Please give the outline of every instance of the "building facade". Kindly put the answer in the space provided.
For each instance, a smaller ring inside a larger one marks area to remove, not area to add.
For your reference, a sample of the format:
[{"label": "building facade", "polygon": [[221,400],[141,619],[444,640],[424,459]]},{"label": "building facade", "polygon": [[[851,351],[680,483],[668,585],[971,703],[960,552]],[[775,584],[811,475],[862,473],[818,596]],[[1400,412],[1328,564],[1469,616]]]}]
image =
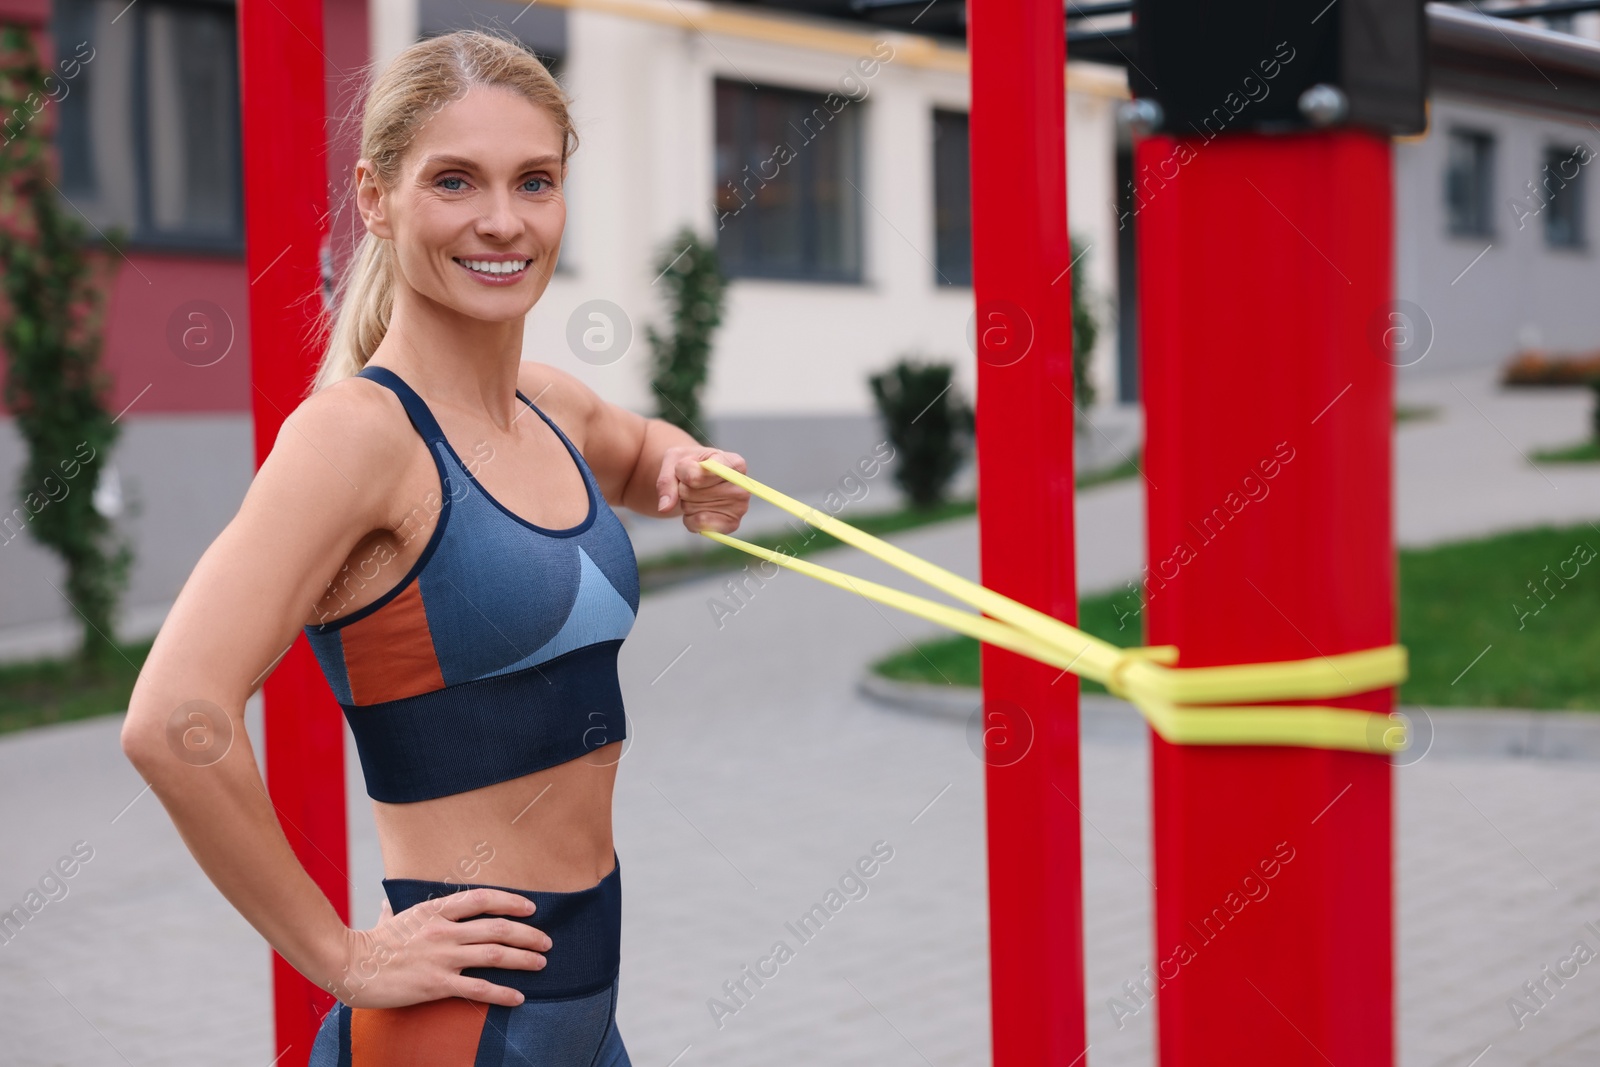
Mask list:
[{"label": "building facade", "polygon": [[[561,265],[527,321],[524,356],[575,373],[609,400],[652,415],[646,325],[664,326],[669,312],[658,277],[674,236],[685,225],[714,240],[731,282],[703,404],[712,441],[746,456],[753,474],[798,496],[829,486],[882,438],[867,379],[904,355],[948,361],[969,400],[975,385],[967,165],[968,74],[964,49],[928,37],[728,5],[662,0],[553,0],[529,5],[483,0],[330,0],[328,14],[332,267],[338,268],[361,229],[349,193],[363,77],[417,38],[472,26],[506,28],[544,57],[571,94],[581,144],[570,165]],[[58,105],[63,195],[97,230],[122,225],[131,235],[111,298],[103,360],[117,380],[111,403],[124,430],[104,497],[136,541],[122,637],[153,634],[199,555],[234,514],[253,474],[249,364],[247,332],[235,8],[227,1],[54,0],[53,7],[6,0],[8,15],[40,26],[57,56],[93,54]],[[1600,133],[1586,118],[1455,88],[1435,92],[1428,134],[1396,143],[1396,291],[1419,339],[1404,374],[1459,370],[1502,362],[1519,346],[1600,347],[1600,322],[1582,291],[1600,281],[1591,246],[1594,192],[1587,167]],[[1120,67],[1074,60],[1067,65],[1069,218],[1101,329],[1090,364],[1101,420],[1137,413],[1133,214],[1129,212],[1130,144],[1114,118],[1127,86]],[[66,650],[77,632],[53,558],[13,525],[0,535],[0,660]],[[0,410],[0,488],[13,503],[24,452],[11,420]],[[177,338],[205,330],[204,359]]]}]

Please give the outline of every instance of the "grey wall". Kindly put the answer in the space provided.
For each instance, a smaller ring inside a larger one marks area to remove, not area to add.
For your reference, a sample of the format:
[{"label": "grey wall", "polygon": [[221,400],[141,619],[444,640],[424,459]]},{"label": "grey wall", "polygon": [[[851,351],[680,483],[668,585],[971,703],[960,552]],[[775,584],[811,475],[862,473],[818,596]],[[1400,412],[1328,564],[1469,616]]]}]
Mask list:
[{"label": "grey wall", "polygon": [[[1420,362],[1401,371],[1409,376],[1501,364],[1523,344],[1570,350],[1600,350],[1600,263],[1593,249],[1600,236],[1600,171],[1593,162],[1582,169],[1589,247],[1579,250],[1550,248],[1544,241],[1543,215],[1534,215],[1519,230],[1512,202],[1519,199],[1536,208],[1525,183],[1539,180],[1545,146],[1583,144],[1600,153],[1600,131],[1582,121],[1564,122],[1437,93],[1432,100],[1429,136],[1416,143],[1395,143],[1396,294],[1423,308],[1434,329],[1433,347]],[[1445,173],[1448,129],[1457,124],[1493,133],[1497,143],[1492,216],[1495,233],[1488,237],[1455,237],[1446,232]]]},{"label": "grey wall", "polygon": [[499,0],[419,0],[417,11],[419,37],[446,33],[459,29],[497,29],[507,30],[541,55],[564,56],[567,50],[567,22],[565,9],[539,6],[533,3],[516,3]]},{"label": "grey wall", "polygon": [[[150,635],[206,547],[237,511],[254,470],[251,422],[247,415],[173,415],[131,419],[124,423],[112,460],[122,487],[123,511],[116,521],[132,537],[135,560],[126,595],[121,637]],[[65,568],[55,554],[37,544],[26,531],[0,545],[0,661],[64,652],[75,646],[80,632],[76,613],[64,600]],[[9,514],[15,506],[27,449],[11,418],[0,419],[0,509]],[[91,491],[93,487],[68,485],[68,492]]]}]

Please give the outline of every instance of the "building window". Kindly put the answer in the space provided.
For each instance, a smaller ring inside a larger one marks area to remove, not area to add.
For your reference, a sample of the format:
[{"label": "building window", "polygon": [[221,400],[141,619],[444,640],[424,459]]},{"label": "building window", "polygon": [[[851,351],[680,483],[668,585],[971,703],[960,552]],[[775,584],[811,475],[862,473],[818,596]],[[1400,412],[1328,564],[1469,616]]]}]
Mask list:
[{"label": "building window", "polygon": [[1450,131],[1447,150],[1446,189],[1449,233],[1460,236],[1492,236],[1490,205],[1493,193],[1494,138],[1487,133],[1457,129]]},{"label": "building window", "polygon": [[418,38],[424,39],[463,29],[478,29],[510,36],[519,40],[554,72],[550,59],[566,55],[569,50],[567,12],[563,9],[528,3],[518,4],[492,0],[415,0]]},{"label": "building window", "polygon": [[857,283],[861,280],[860,103],[838,94],[752,86],[747,83],[720,79],[715,82],[715,208],[719,260],[728,276]]},{"label": "building window", "polygon": [[225,3],[176,3],[153,0],[130,6],[123,0],[56,0],[53,28],[58,56],[89,55],[61,98],[58,132],[64,197],[100,231],[119,225],[136,245],[205,250],[242,251],[243,217],[235,8]]},{"label": "building window", "polygon": [[937,284],[971,287],[972,281],[970,175],[969,158],[969,119],[967,113],[935,109],[933,113],[935,270]]},{"label": "building window", "polygon": [[1585,244],[1584,219],[1585,186],[1583,165],[1594,157],[1585,146],[1571,147],[1549,147],[1545,149],[1540,194],[1548,198],[1544,209],[1546,242],[1552,247],[1581,248]]}]

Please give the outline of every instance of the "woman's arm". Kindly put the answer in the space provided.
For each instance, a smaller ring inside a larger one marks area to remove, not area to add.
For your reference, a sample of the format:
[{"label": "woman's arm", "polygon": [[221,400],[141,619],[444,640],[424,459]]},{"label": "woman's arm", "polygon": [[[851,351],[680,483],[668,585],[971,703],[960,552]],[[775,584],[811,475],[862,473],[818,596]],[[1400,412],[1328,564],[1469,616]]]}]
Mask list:
[{"label": "woman's arm", "polygon": [[[525,966],[548,939],[525,926],[504,940],[519,947],[456,944],[468,935],[498,941],[465,923],[434,927],[394,951],[405,961],[387,968],[382,981],[347,985],[347,967],[361,963],[361,950],[394,941],[391,918],[371,932],[350,930],[298,861],[276,817],[244,726],[244,703],[299,633],[345,560],[370,531],[393,526],[388,514],[403,466],[393,460],[416,440],[393,394],[369,383],[339,382],[305,400],[285,423],[235,517],[201,557],[159,632],[135,686],[121,736],[122,749],[163,804],[199,865],[240,913],[300,973],[346,1002],[403,1003],[453,994],[512,1005],[523,999],[515,990],[459,976],[459,966],[481,965],[491,949],[500,951],[501,966]],[[503,893],[495,910],[524,916],[523,898]],[[451,900],[446,915],[466,915],[469,902]],[[392,585],[402,575],[378,571],[377,581]]]},{"label": "woman's arm", "polygon": [[699,443],[692,435],[663,419],[647,417],[606,401],[575,376],[540,363],[524,361],[519,372],[519,385],[527,395],[544,394],[546,407],[558,406],[578,427],[582,451],[608,502],[654,518],[683,517],[686,528],[733,532],[750,506],[748,492],[698,465],[700,459],[713,458],[742,473],[746,472],[744,457]]},{"label": "woman's arm", "polygon": [[240,913],[302,974],[323,985],[342,969],[347,927],[296,858],[276,818],[245,729],[244,704],[310,615],[342,563],[367,532],[387,525],[385,511],[399,465],[384,461],[383,450],[403,447],[387,430],[383,410],[362,385],[339,383],[308,398],[285,422],[235,516],[201,557],[160,630],[135,686],[121,736],[123,750],[160,800],[199,865]]}]

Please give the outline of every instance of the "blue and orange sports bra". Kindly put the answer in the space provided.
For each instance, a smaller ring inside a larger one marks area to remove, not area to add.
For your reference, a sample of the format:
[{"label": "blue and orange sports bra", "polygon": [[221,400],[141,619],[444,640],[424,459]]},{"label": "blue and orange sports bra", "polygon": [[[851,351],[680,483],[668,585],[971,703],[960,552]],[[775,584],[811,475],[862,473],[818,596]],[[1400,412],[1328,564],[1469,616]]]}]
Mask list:
[{"label": "blue and orange sports bra", "polygon": [[389,369],[369,365],[358,373],[395,391],[432,455],[440,480],[436,525],[418,560],[398,583],[374,601],[336,619],[304,627],[308,640],[352,729],[370,797],[385,802],[412,802],[463,792],[569,761],[627,735],[616,664],[618,652],[637,616],[640,583],[632,543],[581,455],[556,424],[518,390],[518,394],[559,436],[582,474],[589,498],[588,516],[576,526],[558,530],[537,526],[516,516],[485,491],[446,439],[422,398]]}]

